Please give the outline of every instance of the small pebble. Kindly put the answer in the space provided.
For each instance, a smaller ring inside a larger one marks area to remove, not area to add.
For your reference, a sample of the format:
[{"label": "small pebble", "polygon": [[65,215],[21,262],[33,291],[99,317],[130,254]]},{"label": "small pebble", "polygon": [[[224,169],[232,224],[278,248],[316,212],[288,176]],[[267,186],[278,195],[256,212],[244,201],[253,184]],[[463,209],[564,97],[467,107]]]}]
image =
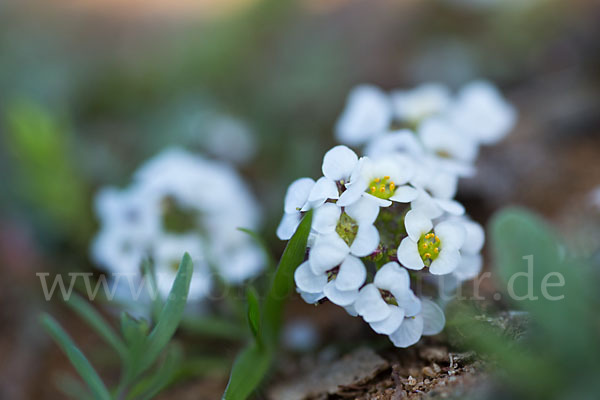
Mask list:
[{"label": "small pebble", "polygon": [[431,367],[427,366],[422,369],[422,372],[425,376],[430,377],[432,378],[436,376],[436,373]]}]

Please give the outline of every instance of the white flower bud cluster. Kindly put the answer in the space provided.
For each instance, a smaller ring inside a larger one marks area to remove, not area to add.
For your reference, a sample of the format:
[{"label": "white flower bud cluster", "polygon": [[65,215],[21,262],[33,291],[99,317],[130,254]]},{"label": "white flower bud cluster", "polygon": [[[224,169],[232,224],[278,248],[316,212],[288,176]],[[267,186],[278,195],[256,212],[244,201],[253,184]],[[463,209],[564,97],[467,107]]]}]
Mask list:
[{"label": "white flower bud cluster", "polygon": [[359,86],[351,92],[345,109],[336,126],[336,137],[344,144],[356,147],[363,146],[365,155],[360,157],[346,145],[335,146],[325,154],[322,166],[323,176],[317,180],[302,177],[291,184],[285,196],[284,215],[277,232],[280,239],[287,240],[293,235],[305,211],[314,209],[307,260],[294,272],[297,291],[309,304],[326,300],[345,308],[351,315],[362,317],[375,332],[387,335],[397,347],[407,347],[417,342],[422,336],[440,333],[445,323],[444,313],[434,301],[415,295],[410,284],[419,275],[440,277],[453,290],[463,281],[474,278],[480,272],[482,261],[480,253],[484,240],[483,228],[465,216],[465,208],[454,199],[459,178],[473,175],[479,145],[496,143],[507,134],[515,122],[516,112],[490,83],[474,82],[465,86],[453,97],[443,85],[427,84],[410,91],[393,91],[390,95],[373,86]]},{"label": "white flower bud cluster", "polygon": [[194,262],[195,272],[192,279],[189,295],[189,300],[200,300],[208,295],[213,283],[213,272],[227,283],[235,285],[260,273],[264,266],[264,254],[254,241],[245,233],[239,231],[238,227],[256,229],[259,223],[260,209],[244,182],[233,168],[226,164],[206,159],[177,148],[166,150],[144,164],[135,172],[132,185],[124,189],[109,187],[101,189],[96,198],[96,211],[102,227],[92,243],[91,254],[94,261],[111,272],[119,274],[125,273],[141,275],[140,265],[147,257],[154,262],[159,292],[164,296],[168,294],[175,277],[182,255],[187,251]]}]

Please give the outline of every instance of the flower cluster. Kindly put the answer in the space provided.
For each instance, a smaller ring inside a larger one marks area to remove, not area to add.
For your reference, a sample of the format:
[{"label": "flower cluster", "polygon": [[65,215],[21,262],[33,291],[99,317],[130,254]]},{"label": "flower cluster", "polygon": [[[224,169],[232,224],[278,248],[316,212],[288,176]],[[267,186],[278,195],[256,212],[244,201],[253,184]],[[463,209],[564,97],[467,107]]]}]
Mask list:
[{"label": "flower cluster", "polygon": [[447,288],[455,289],[462,281],[475,277],[481,269],[481,250],[484,240],[483,228],[465,216],[465,208],[454,199],[459,178],[473,175],[479,145],[495,143],[508,133],[515,121],[515,112],[490,83],[476,82],[466,85],[453,98],[448,89],[440,85],[428,84],[409,91],[396,91],[388,94],[373,86],[359,86],[351,92],[345,109],[336,126],[336,137],[345,144],[356,147],[364,146],[364,156],[360,157],[346,145],[335,146],[325,154],[322,165],[323,176],[317,180],[301,178],[289,185],[284,202],[284,215],[277,232],[280,239],[287,240],[293,235],[304,212],[314,209],[307,260],[294,272],[297,291],[309,304],[326,300],[345,308],[352,315],[362,317],[375,332],[387,335],[397,347],[407,347],[417,342],[421,336],[440,333],[445,323],[444,313],[434,301],[414,293],[410,284],[419,277],[435,277]]},{"label": "flower cluster", "polygon": [[229,284],[239,284],[261,272],[264,265],[264,255],[248,235],[239,231],[238,226],[255,230],[259,222],[259,209],[249,190],[234,169],[226,164],[206,159],[179,149],[168,149],[141,166],[134,175],[133,183],[125,189],[103,188],[96,197],[96,211],[101,223],[101,229],[92,243],[91,253],[93,260],[113,273],[140,274],[140,264],[146,257],[153,260],[155,267],[159,292],[164,295],[168,294],[174,279],[181,256],[186,252],[190,253],[197,271],[193,276],[189,296],[190,300],[200,300],[208,294],[214,282],[211,277],[214,273]]}]

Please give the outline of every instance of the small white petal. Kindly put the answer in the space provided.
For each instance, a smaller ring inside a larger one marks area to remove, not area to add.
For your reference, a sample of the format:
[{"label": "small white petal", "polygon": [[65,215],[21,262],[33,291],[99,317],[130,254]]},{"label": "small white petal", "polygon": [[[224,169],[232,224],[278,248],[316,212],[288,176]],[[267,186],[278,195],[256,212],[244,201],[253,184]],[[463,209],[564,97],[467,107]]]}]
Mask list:
[{"label": "small white petal", "polygon": [[370,224],[368,225],[359,225],[358,231],[354,240],[351,245],[350,250],[353,255],[360,257],[364,257],[373,253],[377,248],[379,244],[380,238],[379,232],[375,226]]},{"label": "small white petal", "polygon": [[341,264],[350,251],[349,247],[346,244],[336,233],[317,237],[314,244],[309,253],[309,261],[312,269],[315,274],[321,274]]},{"label": "small white petal", "polygon": [[277,236],[280,240],[288,240],[292,237],[300,223],[301,219],[300,213],[294,212],[296,213],[284,214],[284,215],[278,227],[276,232]]},{"label": "small white petal", "polygon": [[418,241],[423,234],[430,232],[433,226],[431,219],[424,213],[417,210],[411,209],[406,215],[404,221],[407,233],[414,242],[418,242]]},{"label": "small white petal", "polygon": [[348,256],[342,263],[338,274],[335,280],[336,289],[343,291],[355,290],[361,287],[365,281],[366,277],[366,269],[361,260],[353,256]]},{"label": "small white petal", "polygon": [[396,188],[394,195],[390,199],[390,200],[403,203],[408,203],[414,201],[418,195],[418,191],[410,186],[405,185]]},{"label": "small white petal", "polygon": [[351,91],[347,101],[345,109],[338,121],[335,128],[335,133],[336,137],[340,142],[352,145],[358,145],[383,132],[389,127],[392,119],[392,114],[391,105],[387,94],[377,87],[370,85],[359,85]]},{"label": "small white petal", "polygon": [[443,210],[439,206],[435,200],[428,193],[423,190],[419,190],[419,195],[415,200],[411,202],[411,208],[416,211],[418,211],[426,215],[428,218],[433,219],[440,217],[443,213]]},{"label": "small white petal", "polygon": [[338,199],[339,195],[338,190],[336,183],[332,180],[325,177],[320,177],[312,188],[307,201],[312,202],[324,199]]},{"label": "small white petal", "polygon": [[365,321],[369,323],[383,320],[389,316],[391,312],[388,304],[383,300],[379,291],[374,284],[368,284],[360,290],[359,294],[354,304],[354,307],[357,313],[362,316]]},{"label": "small white petal", "polygon": [[312,224],[312,228],[317,232],[323,234],[327,234],[334,233],[340,217],[341,213],[341,208],[335,204],[331,203],[327,203],[316,209],[315,208]]},{"label": "small white petal", "polygon": [[299,266],[296,270],[294,276],[296,284],[299,289],[304,292],[311,293],[321,293],[327,283],[327,274],[320,274],[318,275],[313,273],[308,261],[306,261]]},{"label": "small white petal", "polygon": [[386,199],[382,199],[372,195],[366,192],[362,192],[362,196],[367,198],[369,201],[373,201],[377,203],[380,207],[388,207],[392,205],[392,201]]},{"label": "small white petal", "polygon": [[358,316],[358,314],[355,309],[354,304],[351,304],[351,305],[344,307],[347,313],[352,316],[354,317]]},{"label": "small white petal", "polygon": [[322,167],[322,171],[325,177],[332,181],[347,180],[358,162],[358,155],[348,147],[341,145],[334,147],[327,152],[324,157]]},{"label": "small white petal", "polygon": [[397,255],[399,262],[406,268],[414,270],[420,270],[425,267],[422,259],[419,253],[417,243],[413,241],[409,236],[403,239],[398,248]]},{"label": "small white petal", "polygon": [[316,303],[325,297],[326,296],[322,293],[311,293],[303,292],[299,290],[299,294],[300,294],[304,301],[310,304],[314,304]]},{"label": "small white petal", "polygon": [[435,199],[438,206],[443,210],[453,215],[463,215],[465,212],[464,206],[458,202],[454,200],[448,199]]},{"label": "small white petal", "polygon": [[395,292],[399,293],[405,290],[409,290],[410,280],[409,273],[396,262],[388,262],[379,269],[375,275],[374,283],[378,288],[392,292],[396,296]]},{"label": "small white petal", "polygon": [[435,335],[439,333],[443,330],[445,323],[445,318],[444,313],[438,305],[432,301],[427,299],[422,299],[422,307],[423,329],[423,335]]},{"label": "small white petal", "polygon": [[438,275],[442,275],[450,273],[454,271],[457,267],[461,259],[461,256],[459,251],[453,248],[447,249],[442,248],[441,252],[440,252],[438,257],[431,263],[429,270],[431,274]]},{"label": "small white petal", "polygon": [[359,200],[345,208],[345,212],[360,225],[365,224],[373,224],[377,217],[378,216],[380,207],[376,202],[366,197],[361,197]]},{"label": "small white petal", "polygon": [[346,189],[340,196],[336,204],[339,206],[344,207],[348,206],[359,200],[363,194],[366,188],[366,183],[360,180],[346,185]]},{"label": "small white petal", "polygon": [[472,279],[478,276],[482,268],[483,260],[481,254],[461,254],[461,259],[457,267],[453,272],[453,274],[458,280],[463,281]]},{"label": "small white petal", "polygon": [[403,308],[407,317],[416,315],[420,313],[422,308],[421,301],[414,293],[412,290],[403,291],[402,295],[395,296],[397,302],[399,307]]},{"label": "small white petal", "polygon": [[389,316],[385,320],[370,323],[371,328],[376,332],[380,334],[389,335],[396,331],[402,323],[404,319],[405,314],[403,309],[396,306],[389,306],[391,312]]},{"label": "small white petal", "polygon": [[348,291],[341,291],[337,289],[333,281],[328,283],[325,287],[323,292],[330,301],[337,305],[344,307],[348,306],[354,303],[357,297],[358,297],[359,291],[356,289]]},{"label": "small white petal", "polygon": [[434,230],[436,235],[438,235],[441,240],[442,249],[443,248],[449,249],[447,248],[457,249],[461,248],[464,243],[466,232],[464,226],[459,222],[453,221],[447,220],[449,221],[444,221],[435,226]]},{"label": "small white petal", "polygon": [[299,211],[304,206],[313,187],[315,183],[313,179],[309,178],[300,178],[292,183],[288,188],[285,196],[284,205],[284,209],[285,213],[293,213]]},{"label": "small white petal", "polygon": [[423,320],[420,314],[414,317],[406,318],[400,326],[395,332],[390,335],[390,339],[396,347],[406,348],[418,342],[422,335],[423,331]]},{"label": "small white petal", "polygon": [[483,227],[479,224],[473,221],[467,220],[463,220],[463,225],[466,231],[466,237],[464,242],[461,248],[461,253],[474,254],[479,253],[483,246],[485,239],[485,233]]}]

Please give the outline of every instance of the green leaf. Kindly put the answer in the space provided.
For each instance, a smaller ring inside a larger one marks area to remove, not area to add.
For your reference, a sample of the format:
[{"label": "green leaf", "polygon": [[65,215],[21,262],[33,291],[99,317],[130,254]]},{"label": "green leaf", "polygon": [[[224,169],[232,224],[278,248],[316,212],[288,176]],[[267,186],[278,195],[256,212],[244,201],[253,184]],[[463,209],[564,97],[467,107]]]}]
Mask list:
[{"label": "green leaf", "polygon": [[295,270],[305,258],[306,247],[312,219],[312,210],[305,214],[296,232],[287,245],[271,284],[264,306],[262,323],[258,328],[252,327],[256,318],[256,311],[251,311],[257,307],[258,299],[249,291],[248,306],[251,329],[256,330],[255,340],[245,348],[241,352],[236,359],[230,377],[223,399],[228,400],[244,400],[253,393],[260,384],[269,370],[278,343],[283,307],[287,298],[294,288],[294,274]]},{"label": "green leaf", "polygon": [[152,294],[152,315],[154,318],[158,318],[163,307],[163,302],[160,295],[156,281],[156,278],[154,270],[151,265],[149,260],[145,259],[142,263],[142,271],[144,278],[148,280],[148,284],[150,285],[150,289]]},{"label": "green leaf", "polygon": [[53,318],[47,314],[43,314],[40,320],[42,324],[47,331],[53,338],[66,355],[79,374],[89,387],[96,400],[111,400],[111,395],[99,376],[88,360],[73,342],[69,336]]},{"label": "green leaf", "polygon": [[248,398],[261,382],[268,371],[272,360],[272,352],[265,346],[260,346],[256,341],[253,344],[243,349],[236,359],[232,369],[227,387],[223,397],[224,400],[244,400]]},{"label": "green leaf", "polygon": [[84,320],[87,324],[93,328],[104,341],[115,349],[121,359],[125,360],[128,354],[127,349],[125,344],[98,312],[86,301],[77,295],[72,295],[68,301],[66,302],[68,306]]},{"label": "green leaf", "polygon": [[[497,267],[510,298],[515,305],[529,312],[549,348],[563,348],[565,343],[569,343],[569,352],[574,359],[589,357],[591,344],[596,343],[593,332],[594,313],[590,308],[591,300],[590,290],[585,278],[587,270],[574,260],[570,260],[563,255],[564,251],[551,228],[539,217],[523,209],[509,208],[496,215],[491,224],[491,237]],[[544,291],[544,282],[560,283],[559,278],[565,283],[561,286],[547,287]],[[573,340],[573,326],[578,326],[577,340]]]},{"label": "green leaf", "polygon": [[312,210],[305,214],[296,232],[287,245],[282,256],[272,282],[271,287],[266,297],[263,313],[264,317],[265,343],[275,346],[278,342],[279,333],[282,319],[282,312],[284,304],[294,287],[294,274],[296,269],[304,260],[306,253],[307,242],[311,227],[312,217]]},{"label": "green leaf", "polygon": [[151,376],[138,383],[130,392],[126,399],[146,400],[154,397],[171,383],[176,375],[179,366],[184,358],[182,349],[179,346],[171,345],[168,350],[164,361]]},{"label": "green leaf", "polygon": [[188,253],[185,253],[179,266],[176,277],[168,297],[160,315],[158,322],[148,337],[145,344],[146,353],[139,366],[137,372],[140,373],[150,367],[173,336],[182,318],[186,303],[193,271],[193,264],[191,258]]},{"label": "green leaf", "polygon": [[247,291],[248,313],[247,311],[248,318],[248,322],[252,333],[258,344],[262,343],[260,335],[260,327],[261,323],[260,306],[258,298],[258,294],[254,287],[250,286]]}]

